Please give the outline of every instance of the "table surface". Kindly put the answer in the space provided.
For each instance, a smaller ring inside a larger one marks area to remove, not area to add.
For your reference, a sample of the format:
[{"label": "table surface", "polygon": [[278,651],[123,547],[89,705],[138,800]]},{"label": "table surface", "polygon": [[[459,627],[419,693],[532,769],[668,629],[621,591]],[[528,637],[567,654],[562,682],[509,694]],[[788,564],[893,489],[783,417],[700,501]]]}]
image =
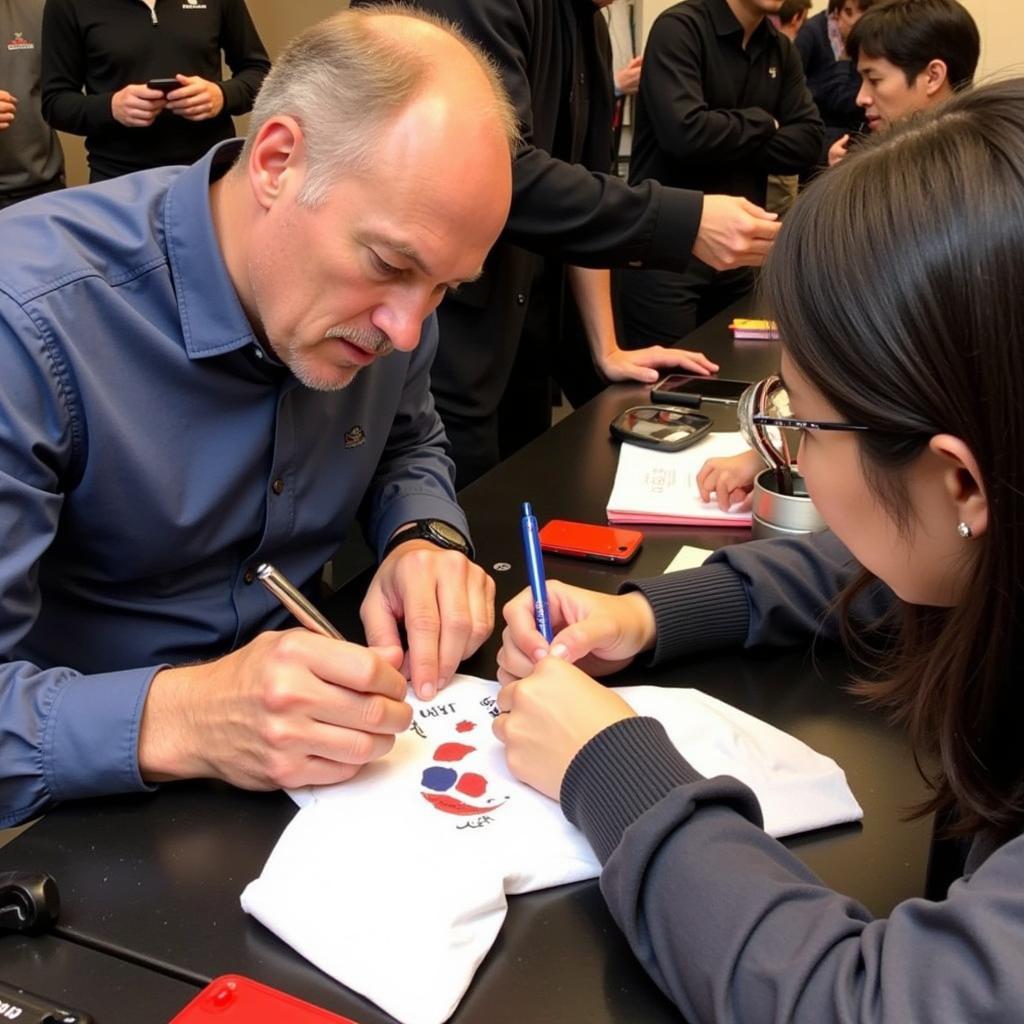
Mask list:
[{"label": "table surface", "polygon": [[[284,794],[242,793],[214,782],[166,785],[156,794],[64,804],[0,851],[0,869],[48,870],[59,882],[64,909],[55,940],[62,957],[47,990],[55,993],[73,941],[91,947],[80,952],[111,963],[109,973],[93,963],[95,998],[75,998],[103,1024],[129,1018],[136,1024],[163,1024],[170,1015],[155,991],[167,981],[166,998],[225,972],[245,974],[367,1024],[391,1020],[367,1001],[316,970],[240,909],[239,893],[256,876],[295,809]],[[842,653],[824,645],[786,652],[729,652],[643,672],[628,669],[616,682],[695,686],[791,733],[840,762],[865,813],[864,822],[795,838],[786,844],[830,885],[862,901],[875,914],[884,915],[900,900],[923,893],[931,823],[901,821],[903,812],[925,795],[903,737],[846,691],[848,665]],[[602,902],[596,880],[511,898],[506,923],[453,1019],[457,1022],[677,1022],[679,1015],[639,968]],[[519,503],[531,500],[540,523],[552,517],[602,522],[618,455],[607,425],[622,408],[647,402],[647,389],[637,386],[614,386],[461,493],[481,563],[495,575],[499,605],[524,586],[525,572],[519,538]],[[648,527],[642,552],[631,566],[616,567],[546,556],[547,576],[610,592],[627,576],[659,575],[683,543],[712,548],[749,539],[748,530]],[[710,321],[686,340],[687,348],[702,348],[722,365],[721,375],[753,380],[777,368],[777,346],[768,342],[732,342],[726,327],[733,309]],[[153,968],[154,999],[139,998],[131,1014],[100,1015],[123,969]],[[0,978],[39,989],[28,940],[0,939]],[[339,590],[325,608],[347,635],[361,635],[356,612],[369,575],[364,573]],[[464,667],[465,671],[493,679],[498,632]],[[735,429],[734,408],[705,406],[721,429]]]}]

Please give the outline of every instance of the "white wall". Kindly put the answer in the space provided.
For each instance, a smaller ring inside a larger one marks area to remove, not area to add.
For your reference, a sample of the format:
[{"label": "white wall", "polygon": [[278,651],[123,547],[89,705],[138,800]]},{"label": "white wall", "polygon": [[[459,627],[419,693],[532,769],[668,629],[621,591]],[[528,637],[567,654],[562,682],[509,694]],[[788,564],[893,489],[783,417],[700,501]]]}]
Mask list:
[{"label": "white wall", "polygon": [[[977,21],[982,38],[982,50],[978,79],[983,80],[987,77],[1011,73],[1024,74],[1024,5],[1017,0],[960,0]],[[665,9],[673,5],[676,0],[636,0],[641,9],[642,38],[646,38],[653,20]],[[813,12],[824,10],[827,0],[814,0]]]}]

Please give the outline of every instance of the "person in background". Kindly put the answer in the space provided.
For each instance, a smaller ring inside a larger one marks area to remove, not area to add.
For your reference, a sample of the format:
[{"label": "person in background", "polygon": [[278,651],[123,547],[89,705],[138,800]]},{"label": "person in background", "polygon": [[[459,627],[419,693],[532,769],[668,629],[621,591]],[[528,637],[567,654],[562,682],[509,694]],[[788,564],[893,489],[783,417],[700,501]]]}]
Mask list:
[{"label": "person in background", "polygon": [[606,379],[654,381],[660,368],[678,366],[705,373],[712,365],[700,355],[651,345],[646,352],[624,351],[616,337],[607,267],[629,264],[682,268],[694,257],[716,266],[760,264],[778,229],[776,218],[743,198],[662,187],[653,181],[634,187],[609,174],[612,87],[606,52],[599,50],[596,23],[609,0],[415,0],[413,5],[454,21],[495,60],[517,110],[526,141],[515,159],[513,200],[508,223],[479,280],[447,296],[438,311],[442,341],[432,372],[432,387],[456,460],[460,488],[546,429],[551,419],[551,378],[566,281],[578,308],[587,311],[586,333],[595,366]]},{"label": "person in background", "polygon": [[[822,144],[822,125],[806,86],[800,59],[789,39],[774,29],[767,16],[780,10],[782,0],[686,0],[667,9],[655,21],[646,44],[630,164],[630,182],[636,186],[650,180],[672,187],[723,191],[764,206],[769,174],[794,174],[815,164]],[[723,269],[694,258],[683,270],[621,270],[617,276],[625,342],[637,346],[681,337],[751,290],[755,279],[749,267]]]},{"label": "person in background", "polygon": [[784,0],[777,14],[771,16],[772,22],[779,31],[795,42],[798,33],[805,23],[812,6],[812,0]]},{"label": "person in background", "polygon": [[829,0],[826,10],[808,19],[796,37],[796,46],[803,62],[808,87],[825,125],[824,144],[817,165],[826,166],[828,149],[841,135],[858,131],[862,123],[862,114],[856,102],[860,81],[854,63],[848,59],[846,41],[855,24],[876,0]]},{"label": "person in background", "polygon": [[[554,799],[588,838],[603,865],[601,891],[637,957],[688,1021],[811,1024],[827,1021],[1000,1023],[1024,1019],[1024,762],[1019,737],[1024,705],[1019,679],[1024,637],[1024,410],[1018,387],[1024,376],[1024,294],[1018,285],[1024,226],[1024,81],[1018,78],[959,94],[933,114],[896,129],[809,185],[786,221],[761,280],[783,338],[782,381],[803,433],[798,463],[814,502],[834,533],[727,547],[695,570],[629,585],[618,597],[552,584],[548,597],[555,638],[550,646],[536,629],[529,590],[507,604],[495,734],[506,743],[511,772]],[[883,920],[825,884],[784,846],[763,833],[757,797],[733,777],[702,778],[653,719],[641,717],[595,679],[645,652],[658,661],[728,644],[809,644],[817,634],[836,638],[842,629],[875,664],[857,689],[903,724],[932,795],[916,814],[935,814],[960,862],[960,877],[930,898],[906,899]]]},{"label": "person in background", "polygon": [[[850,59],[856,66],[862,81],[856,101],[871,132],[887,131],[893,124],[934,107],[972,84],[980,55],[980,35],[974,19],[958,0],[884,0],[858,22],[847,40]],[[847,155],[851,137],[845,134],[830,147],[829,163],[832,167]]]},{"label": "person in background", "polygon": [[43,0],[0,0],[0,209],[27,198],[64,187],[64,161],[59,139],[42,117],[40,51]]},{"label": "person in background", "polygon": [[[43,22],[43,111],[47,121],[56,129],[84,136],[92,183],[151,167],[191,163],[207,152],[211,146],[234,136],[233,116],[248,113],[271,64],[243,0],[210,0],[168,3],[151,0],[46,0]],[[149,88],[149,81],[174,79],[165,89]],[[233,74],[228,80],[221,80],[222,55]]]},{"label": "person in background", "polygon": [[[410,721],[406,679],[420,697],[432,698],[493,629],[494,583],[475,562],[428,382],[438,331],[433,311],[447,289],[475,277],[507,218],[518,131],[514,110],[487,58],[441,23],[399,7],[371,12],[345,11],[292,39],[258,95],[247,140],[228,140],[188,168],[161,168],[38,198],[0,213],[0,537],[0,828],[34,816],[57,800],[147,789],[159,781],[203,776],[258,790],[345,781],[387,750]],[[321,570],[357,519],[380,561],[360,610],[366,646],[301,630],[256,579],[259,564],[270,561],[309,597],[317,593]]]},{"label": "person in background", "polygon": [[[796,197],[799,187],[799,175],[774,175],[769,175],[767,195],[765,206],[769,211],[777,213],[781,218],[788,211]],[[812,5],[812,0],[784,0],[778,14],[770,16],[773,23],[779,32],[787,36],[791,41],[795,41],[797,34],[805,22]]]}]

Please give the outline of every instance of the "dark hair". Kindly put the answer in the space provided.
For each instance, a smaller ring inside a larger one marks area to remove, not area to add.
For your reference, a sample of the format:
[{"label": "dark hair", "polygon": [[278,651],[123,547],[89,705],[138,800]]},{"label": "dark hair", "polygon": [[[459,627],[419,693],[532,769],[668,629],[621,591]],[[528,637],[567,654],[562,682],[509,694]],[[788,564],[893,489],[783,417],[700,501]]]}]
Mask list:
[{"label": "dark hair", "polygon": [[912,85],[919,74],[935,59],[946,63],[950,85],[958,92],[972,83],[980,56],[980,38],[977,26],[969,12],[956,0],[886,0],[874,6],[855,25],[847,41],[847,53],[855,64],[861,52],[869,57],[884,58],[903,71],[908,85]]},{"label": "dark hair", "polygon": [[[827,13],[834,16],[850,0],[828,0]],[[861,12],[865,12],[874,5],[875,0],[852,0]]]},{"label": "dark hair", "polygon": [[808,11],[812,5],[812,0],[784,0],[778,12],[778,16],[780,24],[786,25],[791,22],[803,12]]},{"label": "dark hair", "polygon": [[932,436],[947,432],[964,440],[978,461],[988,503],[988,528],[971,541],[975,562],[958,604],[948,610],[900,604],[899,632],[881,681],[859,683],[858,690],[886,704],[908,728],[914,751],[935,795],[919,811],[950,809],[959,835],[989,826],[1006,831],[1024,826],[1024,760],[1019,753],[1024,692],[1015,676],[1024,660],[1024,332],[1024,290],[1018,285],[1024,240],[1024,77],[964,92],[930,114],[871,139],[838,166],[811,183],[789,213],[763,273],[762,284],[789,357],[843,418],[872,429],[857,435],[865,478],[902,532],[914,526],[903,471],[923,452]]}]

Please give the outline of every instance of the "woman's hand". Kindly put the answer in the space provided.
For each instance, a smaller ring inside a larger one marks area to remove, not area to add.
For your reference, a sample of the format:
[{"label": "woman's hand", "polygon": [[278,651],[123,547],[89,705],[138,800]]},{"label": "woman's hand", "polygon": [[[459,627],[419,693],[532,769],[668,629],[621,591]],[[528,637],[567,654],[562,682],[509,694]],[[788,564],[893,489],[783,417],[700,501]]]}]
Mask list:
[{"label": "woman's hand", "polygon": [[641,593],[633,592],[618,596],[589,591],[551,580],[548,585],[549,609],[554,636],[550,647],[537,629],[531,592],[527,588],[504,606],[503,613],[507,625],[503,633],[503,643],[498,655],[498,681],[507,683],[533,673],[538,662],[549,654],[568,662],[577,663],[592,675],[609,674],[625,666],[639,653],[654,646],[656,629],[653,610]]},{"label": "woman's hand", "polygon": [[711,502],[713,493],[721,511],[748,511],[752,504],[752,491],[755,478],[765,467],[765,463],[755,451],[749,450],[736,456],[711,458],[705,461],[698,473],[696,479],[701,498],[704,502]]},{"label": "woman's hand", "polygon": [[493,731],[505,747],[509,770],[519,779],[553,799],[558,800],[563,777],[574,756],[592,738],[608,726],[636,714],[621,697],[592,679],[579,669],[558,658],[548,657],[540,661],[532,675],[501,687],[497,702],[501,715],[494,720]]}]

